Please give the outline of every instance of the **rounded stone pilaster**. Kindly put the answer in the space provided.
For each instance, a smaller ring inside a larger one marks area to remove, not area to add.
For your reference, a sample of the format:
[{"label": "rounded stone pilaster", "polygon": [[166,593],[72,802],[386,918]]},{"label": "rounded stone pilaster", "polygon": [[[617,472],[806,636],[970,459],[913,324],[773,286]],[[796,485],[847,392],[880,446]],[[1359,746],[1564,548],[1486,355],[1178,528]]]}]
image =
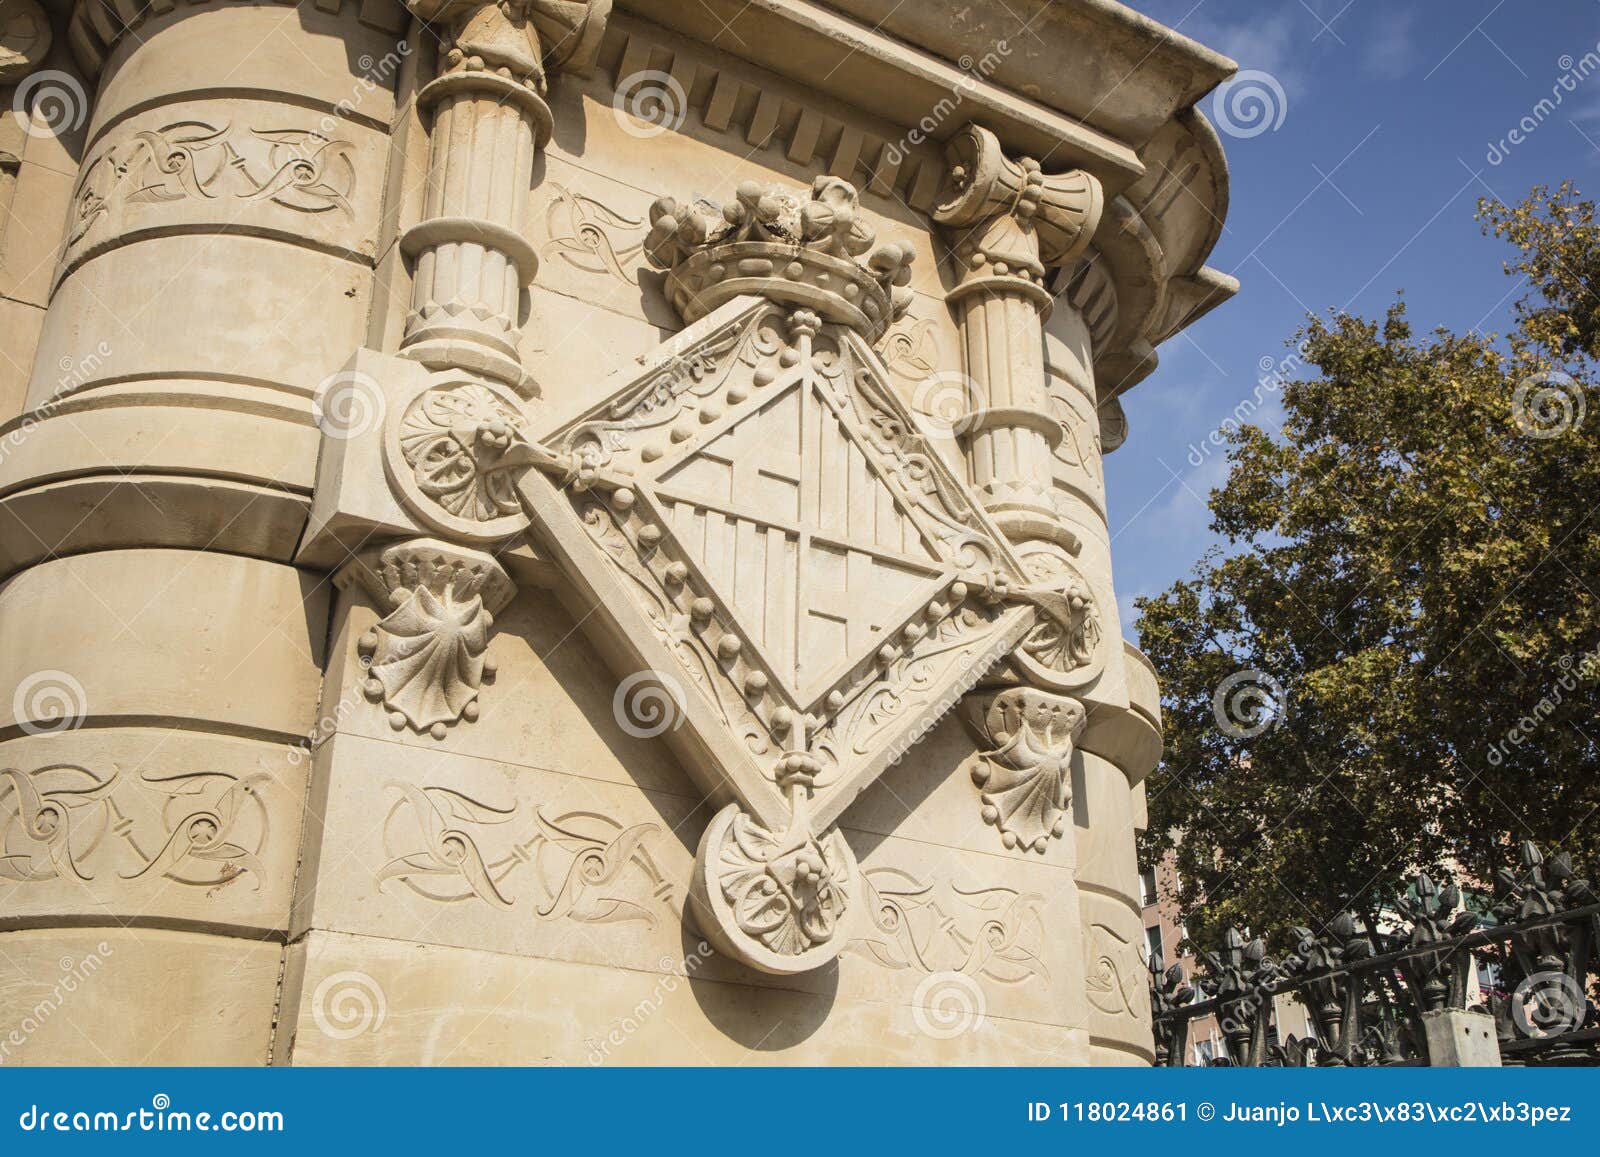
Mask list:
[{"label": "rounded stone pilaster", "polygon": [[262,3],[192,5],[141,14],[136,33],[100,39],[95,92],[23,412],[0,429],[0,525],[7,529],[1,574],[55,554],[150,545],[223,549],[287,562],[303,523],[318,451],[317,418],[328,411],[325,384],[362,339],[371,293],[396,79],[407,52],[393,31],[370,23],[354,3],[299,12],[290,42],[281,5]]},{"label": "rounded stone pilaster", "polygon": [[459,43],[447,50],[452,66],[420,92],[419,101],[433,112],[428,189],[423,219],[403,236],[402,249],[416,262],[412,305],[401,352],[433,369],[468,368],[531,394],[535,388],[518,357],[523,288],[533,280],[538,257],[524,235],[526,203],[536,152],[549,137],[552,119],[532,76],[516,77],[505,65],[494,70],[481,56],[466,56]]}]

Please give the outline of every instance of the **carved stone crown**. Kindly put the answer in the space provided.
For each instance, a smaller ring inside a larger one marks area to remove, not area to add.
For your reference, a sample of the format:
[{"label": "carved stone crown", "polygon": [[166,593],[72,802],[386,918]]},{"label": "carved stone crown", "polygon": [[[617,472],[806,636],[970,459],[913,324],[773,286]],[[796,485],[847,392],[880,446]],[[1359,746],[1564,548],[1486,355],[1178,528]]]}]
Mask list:
[{"label": "carved stone crown", "polygon": [[652,264],[669,271],[666,294],[685,321],[691,324],[743,294],[815,310],[824,320],[847,325],[874,343],[911,303],[910,268],[915,252],[909,245],[890,242],[874,248],[875,232],[861,219],[856,188],[848,182],[828,175],[815,180],[808,199],[793,189],[747,181],[739,186],[734,202],[724,206],[702,199],[686,206],[667,196],[654,203],[645,251]]}]

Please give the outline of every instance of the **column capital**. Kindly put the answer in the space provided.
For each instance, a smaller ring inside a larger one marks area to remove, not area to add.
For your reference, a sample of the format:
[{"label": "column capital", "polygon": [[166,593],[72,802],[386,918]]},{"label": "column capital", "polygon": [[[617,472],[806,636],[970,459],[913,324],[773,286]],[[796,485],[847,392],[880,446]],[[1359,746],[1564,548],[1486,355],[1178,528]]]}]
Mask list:
[{"label": "column capital", "polygon": [[420,19],[437,24],[446,48],[447,69],[468,61],[544,90],[547,71],[586,72],[592,67],[611,7],[611,0],[406,0],[407,7]]},{"label": "column capital", "polygon": [[1105,200],[1100,180],[1081,169],[1047,175],[1033,157],[1009,158],[993,131],[970,124],[950,141],[946,148],[947,173],[933,218],[946,232],[962,271],[962,282],[952,297],[985,286],[1029,286],[1031,295],[1048,303],[1047,270],[1066,264],[1086,249],[1099,223]]}]

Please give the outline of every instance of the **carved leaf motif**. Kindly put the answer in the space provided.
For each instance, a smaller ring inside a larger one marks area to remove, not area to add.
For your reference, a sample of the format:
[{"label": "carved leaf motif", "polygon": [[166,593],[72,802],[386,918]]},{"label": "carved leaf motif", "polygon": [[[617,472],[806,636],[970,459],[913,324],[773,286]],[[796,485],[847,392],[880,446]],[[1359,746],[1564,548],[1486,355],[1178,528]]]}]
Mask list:
[{"label": "carved leaf motif", "polygon": [[[99,781],[87,768],[66,764],[43,767],[29,774],[15,768],[0,769],[0,810],[0,838],[0,877],[26,882],[66,877],[86,882],[94,878],[80,867],[77,860],[91,856],[110,819],[106,801],[117,775]],[[41,790],[37,781],[53,772],[80,773],[89,785]]]},{"label": "carved leaf motif", "polygon": [[542,251],[547,255],[556,254],[575,267],[591,273],[605,273],[632,285],[637,277],[628,273],[624,265],[640,254],[643,248],[643,235],[631,244],[619,245],[612,235],[613,230],[629,231],[645,229],[646,221],[626,217],[594,199],[577,194],[558,184],[553,184],[554,194],[546,214],[547,231],[551,239]]},{"label": "carved leaf motif", "polygon": [[989,748],[980,752],[980,761],[971,774],[980,792],[982,818],[1000,832],[1004,845],[1044,853],[1050,841],[1064,832],[1071,795],[1071,758],[1074,744],[1086,724],[1086,710],[1075,700],[1019,686],[990,695],[970,697],[964,704],[969,725]]},{"label": "carved leaf motif", "polygon": [[811,838],[797,846],[775,835],[742,813],[735,818],[730,836],[721,846],[719,883],[740,930],[778,954],[794,957],[831,940],[848,903],[848,867],[836,843],[842,838],[835,832],[822,842]]},{"label": "carved leaf motif", "polygon": [[262,177],[254,190],[240,195],[245,201],[271,200],[285,207],[307,213],[322,213],[336,208],[354,216],[346,194],[354,188],[353,143],[342,140],[330,140],[318,133],[304,130],[253,131],[253,135],[272,144],[266,158],[274,171]]},{"label": "carved leaf motif", "polygon": [[459,603],[449,591],[442,597],[421,585],[377,626],[378,641],[369,672],[381,685],[383,702],[418,730],[457,721],[477,695],[484,673],[484,656],[488,643],[488,616],[479,597],[474,595]]},{"label": "carved leaf motif", "polygon": [[253,888],[259,891],[263,872],[255,850],[234,837],[244,811],[251,806],[263,811],[258,793],[271,779],[261,772],[240,778],[218,773],[202,773],[161,780],[146,778],[140,782],[168,796],[164,812],[169,837],[140,870],[123,875],[129,880],[153,873],[191,884],[220,884],[249,872]]},{"label": "carved leaf motif", "polygon": [[903,329],[892,330],[883,341],[883,361],[893,374],[912,382],[921,382],[934,373],[938,363],[938,351],[935,336],[937,328],[932,319],[914,319]]},{"label": "carved leaf motif", "polygon": [[498,884],[520,861],[516,856],[504,857],[492,865],[486,863],[477,841],[479,829],[512,821],[517,809],[496,809],[449,789],[391,782],[389,786],[404,797],[392,808],[385,826],[385,842],[395,856],[376,876],[380,886],[387,880],[398,879],[423,896],[448,902],[475,896],[496,907],[509,909],[513,903],[501,891]]},{"label": "carved leaf motif", "polygon": [[[538,915],[544,919],[570,918],[589,923],[642,921],[652,928],[657,924],[656,914],[642,904],[610,893],[630,868],[639,870],[654,883],[656,896],[663,899],[668,887],[645,848],[646,840],[661,833],[659,824],[641,823],[618,830],[613,821],[587,813],[576,813],[553,822],[540,815],[535,817],[547,845],[572,856],[548,901],[539,906]],[[578,821],[598,830],[591,834],[576,830]]]}]

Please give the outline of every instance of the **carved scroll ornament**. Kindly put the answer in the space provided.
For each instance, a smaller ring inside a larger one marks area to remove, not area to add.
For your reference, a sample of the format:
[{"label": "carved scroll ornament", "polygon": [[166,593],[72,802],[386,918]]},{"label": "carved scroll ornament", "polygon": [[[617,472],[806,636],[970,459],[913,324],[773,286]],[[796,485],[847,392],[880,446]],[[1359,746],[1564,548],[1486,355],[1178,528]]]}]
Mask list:
[{"label": "carved scroll ornament", "polygon": [[737,803],[727,805],[707,827],[697,852],[690,893],[702,932],[721,952],[762,971],[786,975],[815,969],[834,959],[846,944],[839,931],[858,887],[856,862],[849,847],[837,829],[820,836],[814,834],[807,804],[819,764],[804,752],[790,752],[781,757],[777,775],[790,791],[791,819],[784,832],[772,832],[743,812]]}]

